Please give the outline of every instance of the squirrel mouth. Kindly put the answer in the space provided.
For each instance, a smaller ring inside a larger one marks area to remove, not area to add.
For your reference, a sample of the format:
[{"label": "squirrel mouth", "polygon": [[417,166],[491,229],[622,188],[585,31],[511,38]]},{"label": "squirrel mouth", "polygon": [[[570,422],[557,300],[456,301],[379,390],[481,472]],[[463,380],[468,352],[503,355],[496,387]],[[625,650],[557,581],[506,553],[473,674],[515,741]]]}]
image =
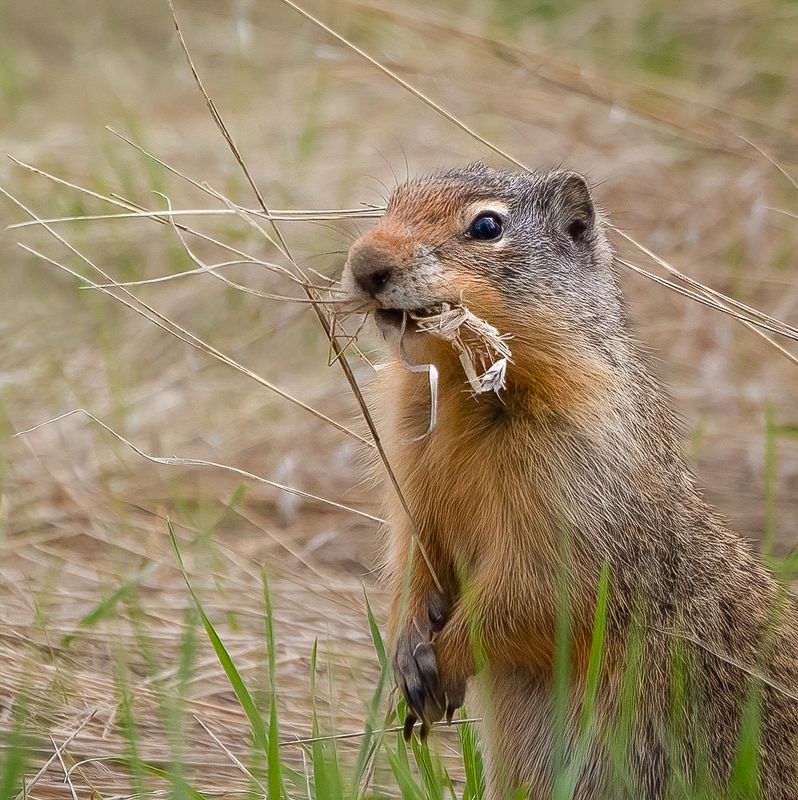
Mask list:
[{"label": "squirrel mouth", "polygon": [[436,305],[417,309],[400,309],[382,308],[374,310],[374,318],[377,326],[383,333],[412,332],[417,330],[416,320],[436,316],[441,313],[441,305]]}]

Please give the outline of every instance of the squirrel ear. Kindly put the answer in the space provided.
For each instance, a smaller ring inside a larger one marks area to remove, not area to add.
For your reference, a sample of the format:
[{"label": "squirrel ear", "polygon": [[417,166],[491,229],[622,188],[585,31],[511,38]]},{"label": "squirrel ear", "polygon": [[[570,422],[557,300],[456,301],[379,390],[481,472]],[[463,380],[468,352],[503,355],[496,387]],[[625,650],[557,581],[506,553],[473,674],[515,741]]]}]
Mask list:
[{"label": "squirrel ear", "polygon": [[595,222],[596,213],[590,190],[584,177],[573,171],[555,172],[552,176],[552,207],[559,225],[571,239],[577,242],[582,240]]}]

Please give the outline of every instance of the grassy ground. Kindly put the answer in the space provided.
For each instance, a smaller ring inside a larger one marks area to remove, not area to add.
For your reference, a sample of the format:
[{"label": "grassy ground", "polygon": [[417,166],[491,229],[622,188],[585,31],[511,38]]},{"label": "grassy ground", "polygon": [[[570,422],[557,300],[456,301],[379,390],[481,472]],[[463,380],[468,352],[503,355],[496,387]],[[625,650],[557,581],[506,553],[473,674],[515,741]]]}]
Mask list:
[{"label": "grassy ground", "polygon": [[[205,274],[136,288],[137,297],[261,376],[260,383],[168,333],[16,245],[22,243],[95,280],[91,267],[40,228],[8,230],[0,241],[0,436],[0,723],[6,733],[0,753],[2,797],[16,797],[26,774],[29,796],[273,793],[252,744],[282,758],[288,796],[299,796],[310,773],[317,797],[341,795],[331,750],[293,740],[392,724],[387,684],[374,705],[381,669],[365,598],[381,626],[386,602],[374,573],[378,552],[375,491],[363,482],[356,441],[264,387],[266,380],[350,428],[358,418],[355,402],[308,307],[242,293]],[[615,224],[694,277],[792,324],[797,324],[798,190],[752,143],[768,153],[792,176],[798,175],[798,10],[793,3],[735,2],[482,3],[396,4],[347,1],[313,4],[312,11],[512,155],[529,165],[565,163],[588,174]],[[220,203],[104,130],[109,125],[182,172],[248,207],[255,201],[211,120],[181,54],[166,3],[0,2],[0,140],[6,153],[81,186],[152,208],[220,208]],[[392,185],[406,175],[495,155],[279,0],[222,4],[198,1],[178,5],[185,35],[201,72],[271,208],[349,208],[381,202]],[[709,496],[741,532],[789,554],[798,521],[797,369],[760,339],[731,320],[631,273],[625,278],[634,316],[685,416],[688,443]],[[194,268],[174,229],[141,219],[60,223],[54,228],[117,281],[141,281]],[[409,759],[394,732],[377,741],[360,736],[339,740],[345,790],[440,797],[444,774],[420,748]],[[42,217],[104,214],[120,209],[4,160],[0,184]],[[294,257],[304,266],[335,277],[351,236],[368,221],[281,222]],[[85,408],[147,454],[217,461],[352,507],[355,514],[220,469],[152,463],[81,414],[70,416],[19,438],[12,435],[76,408]],[[466,726],[433,736],[461,795],[477,792],[479,769]],[[197,217],[189,224],[261,259],[282,261],[260,234],[238,216]],[[237,265],[224,274],[261,292],[298,295],[291,283],[260,268]],[[220,247],[191,240],[198,258],[221,261]],[[196,598],[188,590],[166,526],[168,516]],[[15,203],[2,201],[6,225],[30,218]],[[618,237],[617,246],[642,265],[646,261]],[[264,601],[263,570],[269,577],[272,615]],[[197,601],[226,650],[208,634]],[[70,742],[38,777],[56,749]]]}]

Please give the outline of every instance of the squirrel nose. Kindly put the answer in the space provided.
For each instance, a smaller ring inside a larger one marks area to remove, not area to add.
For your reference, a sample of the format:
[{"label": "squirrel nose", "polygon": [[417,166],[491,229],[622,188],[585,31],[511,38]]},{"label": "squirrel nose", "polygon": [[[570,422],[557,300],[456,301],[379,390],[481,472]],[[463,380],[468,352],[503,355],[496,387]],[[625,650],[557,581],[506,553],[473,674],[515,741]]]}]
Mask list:
[{"label": "squirrel nose", "polygon": [[389,282],[392,272],[390,268],[378,268],[372,271],[358,272],[354,273],[357,282],[360,287],[370,295],[375,296],[381,292]]},{"label": "squirrel nose", "polygon": [[360,247],[356,245],[350,252],[348,263],[349,268],[358,286],[365,292],[373,297],[375,297],[386,288],[398,267],[394,256],[384,249],[364,242]]}]

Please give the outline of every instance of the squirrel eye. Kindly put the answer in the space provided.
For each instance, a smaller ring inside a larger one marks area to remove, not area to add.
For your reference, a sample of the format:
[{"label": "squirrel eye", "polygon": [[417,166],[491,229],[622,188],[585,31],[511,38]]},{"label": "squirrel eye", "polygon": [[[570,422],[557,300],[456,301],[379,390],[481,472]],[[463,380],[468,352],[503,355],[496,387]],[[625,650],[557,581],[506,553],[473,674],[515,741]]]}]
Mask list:
[{"label": "squirrel eye", "polygon": [[484,212],[477,216],[472,222],[468,229],[467,234],[470,238],[481,240],[494,240],[499,238],[503,231],[503,225],[501,217],[494,212]]}]

